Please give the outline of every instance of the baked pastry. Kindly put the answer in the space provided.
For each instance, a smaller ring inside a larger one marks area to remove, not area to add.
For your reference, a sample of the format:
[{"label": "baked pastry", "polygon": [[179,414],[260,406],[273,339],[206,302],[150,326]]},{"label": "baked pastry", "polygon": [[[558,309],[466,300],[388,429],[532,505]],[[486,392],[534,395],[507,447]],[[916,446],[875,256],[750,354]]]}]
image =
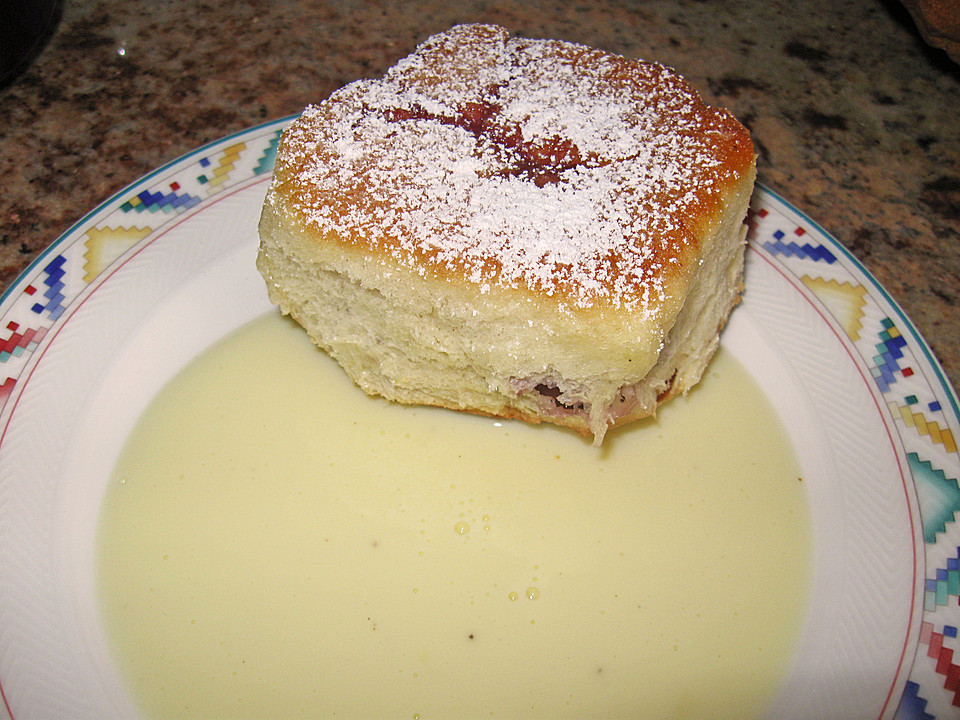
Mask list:
[{"label": "baked pastry", "polygon": [[425,404],[569,427],[601,443],[607,428],[653,414],[659,402],[696,384],[718,344],[718,334],[741,291],[746,211],[755,176],[755,157],[748,131],[727,111],[706,106],[676,71],[567,42],[513,38],[497,25],[463,25],[431,37],[379,79],[353,82],[307,110],[285,131],[261,219],[258,264],[273,302],[302,325],[366,392],[404,403]]}]

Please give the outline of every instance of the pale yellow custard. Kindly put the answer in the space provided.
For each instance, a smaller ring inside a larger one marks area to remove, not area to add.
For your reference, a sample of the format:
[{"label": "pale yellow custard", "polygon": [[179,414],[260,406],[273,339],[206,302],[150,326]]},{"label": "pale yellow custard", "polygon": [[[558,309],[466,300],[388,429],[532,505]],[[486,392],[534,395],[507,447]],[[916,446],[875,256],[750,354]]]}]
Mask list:
[{"label": "pale yellow custard", "polygon": [[154,400],[128,440],[104,500],[98,541],[99,589],[104,620],[120,668],[147,716],[162,718],[379,718],[464,720],[470,718],[752,718],[763,714],[786,675],[797,641],[811,575],[809,514],[797,461],[778,418],[746,371],[723,350],[699,387],[662,408],[657,419],[612,432],[601,450],[565,430],[390,403],[366,396],[291,323],[271,313],[223,340],[182,371]]}]

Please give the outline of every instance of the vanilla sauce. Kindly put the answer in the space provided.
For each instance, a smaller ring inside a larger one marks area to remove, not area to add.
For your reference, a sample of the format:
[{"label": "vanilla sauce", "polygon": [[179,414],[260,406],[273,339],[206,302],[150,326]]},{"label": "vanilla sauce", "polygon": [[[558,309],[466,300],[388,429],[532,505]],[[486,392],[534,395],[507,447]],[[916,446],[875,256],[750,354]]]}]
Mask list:
[{"label": "vanilla sauce", "polygon": [[567,430],[396,404],[365,396],[293,323],[271,313],[232,333],[190,364],[160,392],[134,429],[114,471],[101,511],[97,556],[102,615],[117,663],[146,715],[158,718],[639,718],[748,718],[761,716],[790,668],[810,582],[811,531],[802,478],[781,421],[751,378],[730,354],[721,349],[699,387],[662,407],[657,418],[611,432],[600,450]]}]

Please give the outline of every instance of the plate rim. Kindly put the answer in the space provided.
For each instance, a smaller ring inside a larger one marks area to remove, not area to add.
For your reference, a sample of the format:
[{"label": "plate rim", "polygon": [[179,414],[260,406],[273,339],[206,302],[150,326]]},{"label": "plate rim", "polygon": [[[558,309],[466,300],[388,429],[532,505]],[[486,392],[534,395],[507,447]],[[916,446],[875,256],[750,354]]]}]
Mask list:
[{"label": "plate rim", "polygon": [[942,365],[923,336],[897,300],[886,289],[866,266],[838,239],[815,220],[776,191],[758,182],[757,187],[759,191],[775,199],[779,204],[802,220],[804,224],[815,230],[822,238],[830,242],[832,246],[843,254],[844,258],[861,275],[860,279],[869,283],[872,287],[896,313],[903,326],[910,330],[912,337],[924,354],[926,360],[931,366],[943,391],[947,394],[950,401],[954,417],[960,419],[960,396],[947,377]]}]

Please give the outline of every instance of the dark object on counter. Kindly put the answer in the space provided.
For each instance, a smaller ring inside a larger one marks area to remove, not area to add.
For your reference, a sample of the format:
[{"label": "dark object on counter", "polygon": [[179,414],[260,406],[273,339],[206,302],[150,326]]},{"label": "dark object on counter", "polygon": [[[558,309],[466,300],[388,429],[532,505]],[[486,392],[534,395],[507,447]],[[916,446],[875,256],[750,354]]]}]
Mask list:
[{"label": "dark object on counter", "polygon": [[62,8],[62,0],[0,0],[0,88],[5,87],[24,71],[41,51],[52,34],[61,16]]},{"label": "dark object on counter", "polygon": [[926,42],[931,45],[945,51],[955,63],[960,63],[960,2],[956,0],[901,0],[909,12]]}]

